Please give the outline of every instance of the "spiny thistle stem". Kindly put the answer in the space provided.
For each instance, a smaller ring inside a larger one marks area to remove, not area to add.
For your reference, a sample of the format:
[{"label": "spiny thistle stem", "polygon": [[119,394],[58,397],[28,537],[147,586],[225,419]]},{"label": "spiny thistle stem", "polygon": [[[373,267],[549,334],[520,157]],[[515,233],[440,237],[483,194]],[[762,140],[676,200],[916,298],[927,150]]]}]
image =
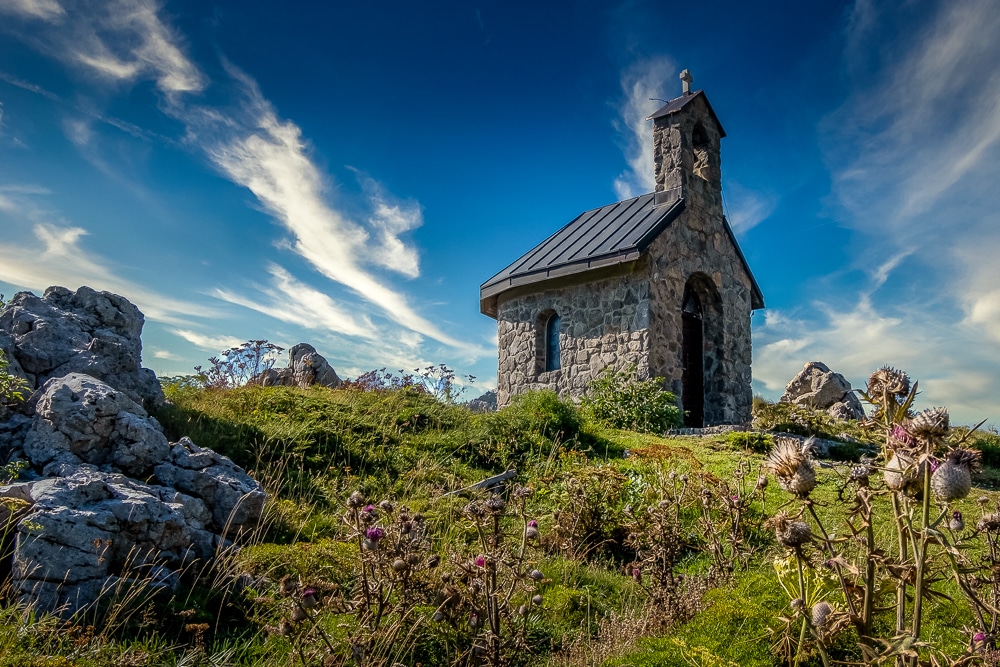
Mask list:
[{"label": "spiny thistle stem", "polygon": [[806,638],[808,623],[808,618],[804,612],[806,596],[802,557],[799,549],[796,549],[796,557],[799,588],[799,599],[802,603],[803,607],[800,611],[803,615],[801,628],[794,661],[794,667],[798,667],[801,661],[803,648]]},{"label": "spiny thistle stem", "polygon": [[831,541],[826,531],[815,510],[812,501],[805,503],[814,520],[819,528],[831,560],[837,573],[840,584],[847,604],[853,619],[858,619],[857,610],[848,588],[846,580]]},{"label": "spiny thistle stem", "polygon": [[[923,472],[923,492],[920,540],[916,563],[916,577],[914,599],[913,622],[912,636],[914,640],[919,639],[921,627],[922,613],[922,604],[924,593],[925,566],[927,558],[928,536],[931,488],[930,484],[931,476],[930,465],[926,465]],[[915,657],[912,664],[916,664]]]},{"label": "spiny thistle stem", "polygon": [[[905,529],[898,494],[894,492],[891,496],[893,512],[896,524],[900,567],[908,560],[907,544],[905,536]],[[905,630],[906,604],[906,579],[900,575],[897,585],[897,610],[896,635],[900,634]]]}]

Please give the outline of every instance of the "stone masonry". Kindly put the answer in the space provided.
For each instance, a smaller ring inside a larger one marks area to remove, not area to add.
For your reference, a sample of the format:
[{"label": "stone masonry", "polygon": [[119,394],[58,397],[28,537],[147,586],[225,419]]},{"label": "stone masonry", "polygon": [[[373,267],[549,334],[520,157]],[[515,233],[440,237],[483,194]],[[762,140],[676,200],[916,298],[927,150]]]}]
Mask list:
[{"label": "stone masonry", "polygon": [[[634,273],[589,283],[512,296],[501,302],[498,320],[500,385],[497,404],[506,406],[512,393],[523,387],[551,389],[563,394],[580,395],[590,381],[605,367],[623,368],[634,364],[642,377],[648,377],[649,370],[647,350],[649,346],[650,287],[644,273]],[[562,368],[547,372],[539,367],[539,347],[542,343],[538,316],[548,312],[560,313],[563,320],[560,341]]]},{"label": "stone masonry", "polygon": [[[579,264],[549,265],[547,274],[510,271],[533,261],[530,253],[483,285],[483,311],[498,321],[498,406],[508,405],[511,396],[532,389],[552,389],[564,396],[581,397],[590,381],[608,366],[617,369],[635,366],[639,379],[658,377],[686,403],[684,391],[703,391],[703,425],[748,422],[751,408],[751,312],[763,306],[763,299],[724,216],[722,205],[720,141],[725,134],[706,97],[701,91],[678,98],[653,115],[656,194],[651,214],[643,208],[644,220],[671,206],[680,212],[650,232],[653,240],[624,249],[618,262],[580,271]],[[553,314],[560,315],[559,369],[545,372],[546,320]],[[551,237],[580,255],[584,243],[596,234],[593,227],[573,235],[572,224]],[[687,295],[694,294],[699,307],[695,319],[700,334],[683,333],[682,310]],[[601,227],[600,234],[616,225],[625,230],[633,221],[618,222],[638,205],[630,200],[616,205],[611,223]],[[685,369],[685,358],[701,359],[700,379],[692,382],[690,369]]]}]

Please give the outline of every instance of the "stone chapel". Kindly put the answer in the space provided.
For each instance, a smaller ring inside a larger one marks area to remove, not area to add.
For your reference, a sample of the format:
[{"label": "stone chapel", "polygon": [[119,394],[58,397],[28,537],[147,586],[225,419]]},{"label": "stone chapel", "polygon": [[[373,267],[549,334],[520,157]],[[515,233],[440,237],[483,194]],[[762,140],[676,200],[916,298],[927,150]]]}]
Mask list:
[{"label": "stone chapel", "polygon": [[751,312],[764,307],[763,297],[722,209],[720,141],[726,134],[703,90],[690,91],[691,75],[683,70],[683,94],[652,114],[655,192],[584,212],[481,285],[481,312],[498,320],[498,406],[507,406],[512,395],[532,389],[552,389],[564,396],[579,397],[602,369],[635,366],[640,379],[660,376],[681,401],[687,427],[748,422],[751,414]]}]

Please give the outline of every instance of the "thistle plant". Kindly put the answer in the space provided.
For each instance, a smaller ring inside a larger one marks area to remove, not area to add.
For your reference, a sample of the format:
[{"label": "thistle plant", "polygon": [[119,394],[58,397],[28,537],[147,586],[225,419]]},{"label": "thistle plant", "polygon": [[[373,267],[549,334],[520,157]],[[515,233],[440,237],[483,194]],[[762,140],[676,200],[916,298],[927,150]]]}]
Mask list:
[{"label": "thistle plant", "polygon": [[448,624],[466,639],[472,659],[496,666],[506,664],[510,656],[532,650],[526,640],[526,631],[530,620],[544,609],[543,587],[548,581],[542,571],[533,565],[529,555],[536,548],[540,535],[538,523],[527,511],[527,501],[535,492],[529,487],[516,486],[511,492],[509,501],[497,494],[485,499],[473,500],[462,509],[463,517],[476,536],[474,544],[475,554],[455,553],[450,559],[451,568],[441,576],[442,585],[434,620]]},{"label": "thistle plant", "polygon": [[[788,586],[798,626],[798,640],[791,633],[792,619],[785,619],[788,631],[778,645],[790,663],[798,664],[814,649],[826,665],[831,639],[848,627],[855,629],[865,665],[894,661],[899,665],[916,665],[923,653],[940,662],[921,635],[928,600],[940,594],[932,586],[948,579],[957,580],[973,606],[983,636],[987,641],[996,625],[995,604],[983,599],[993,595],[990,582],[979,573],[990,571],[992,554],[976,568],[969,560],[971,541],[993,526],[992,513],[984,513],[972,535],[967,532],[963,515],[950,504],[967,496],[972,488],[972,475],[979,463],[979,452],[963,447],[964,440],[947,445],[950,428],[949,412],[940,406],[914,413],[913,406],[918,386],[906,373],[887,366],[873,372],[862,395],[873,407],[869,428],[881,433],[881,466],[874,460],[864,460],[842,475],[837,497],[846,504],[847,539],[827,530],[817,511],[813,492],[819,482],[808,446],[779,439],[765,463],[780,485],[791,497],[786,505],[797,506],[797,512],[780,511],[769,522],[779,543],[791,552],[799,586]],[[809,572],[817,568],[827,570],[839,591],[837,598],[810,599]],[[879,544],[874,505],[886,496],[893,510],[889,527],[895,544]],[[882,610],[895,612],[895,631],[888,637],[875,636],[875,618]],[[893,604],[884,604],[894,588]]]}]

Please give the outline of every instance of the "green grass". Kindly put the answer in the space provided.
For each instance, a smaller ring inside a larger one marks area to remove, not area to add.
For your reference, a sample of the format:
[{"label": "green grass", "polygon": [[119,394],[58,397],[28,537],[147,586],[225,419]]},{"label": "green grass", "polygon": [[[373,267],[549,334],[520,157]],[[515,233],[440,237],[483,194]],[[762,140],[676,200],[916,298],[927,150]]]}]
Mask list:
[{"label": "green grass", "polygon": [[[178,595],[119,613],[120,623],[108,625],[95,615],[92,630],[62,631],[53,620],[22,618],[16,605],[0,608],[0,667],[56,665],[252,665],[264,667],[302,663],[295,641],[272,631],[290,608],[274,591],[283,576],[331,592],[353,593],[360,555],[345,518],[347,496],[359,489],[374,503],[386,498],[424,516],[431,551],[446,561],[476,553],[478,536],[461,514],[470,497],[446,494],[513,466],[520,472],[516,482],[535,488],[526,515],[538,521],[541,537],[530,562],[546,575],[538,589],[545,600],[524,619],[531,650],[518,657],[517,664],[585,664],[560,662],[563,649],[600,641],[610,621],[639,623],[652,612],[644,606],[649,591],[625,573],[636,552],[628,545],[631,509],[654,506],[686,479],[690,485],[678,532],[690,547],[681,557],[679,572],[694,578],[705,574],[712,562],[702,549],[701,490],[711,493],[715,525],[725,531],[725,516],[716,509],[724,496],[752,494],[767,450],[766,436],[665,437],[599,426],[551,393],[530,395],[498,414],[478,415],[412,390],[374,392],[249,387],[225,391],[167,387],[170,405],[157,414],[172,440],[184,436],[227,455],[259,477],[272,494],[265,525],[237,557],[223,561],[221,570],[190,573]],[[728,584],[707,593],[702,611],[685,623],[618,646],[606,665],[776,665],[770,647],[778,616],[792,613],[772,563],[785,555],[761,523],[764,516],[796,508],[772,480],[763,498],[749,509],[746,548],[753,551],[747,567],[734,570]],[[421,580],[426,600],[416,607],[406,646],[394,658],[403,663],[450,664],[469,661],[470,628],[430,621],[442,583],[435,571]],[[938,590],[952,598],[929,603],[924,636],[953,656],[962,653],[967,641],[961,629],[973,620],[954,583],[943,582]],[[847,536],[842,489],[857,447],[846,442],[833,463],[817,469],[819,484],[812,497],[820,520],[832,533]],[[1000,478],[992,466],[1000,461],[1000,436],[984,434],[975,442],[989,465],[970,497],[956,504],[971,528],[981,512],[974,498],[983,493],[996,503],[989,486]],[[345,661],[358,628],[352,613],[325,611],[320,623]],[[886,497],[877,497],[875,531],[880,541],[891,544],[894,533]],[[836,424],[773,407],[769,418],[795,419],[835,436]],[[840,658],[857,657],[850,633],[834,648]],[[508,517],[504,525],[515,535],[520,521]],[[862,433],[856,425],[847,425],[847,434]],[[528,592],[518,592],[517,603],[526,602]],[[826,558],[813,550],[815,563]]]}]

